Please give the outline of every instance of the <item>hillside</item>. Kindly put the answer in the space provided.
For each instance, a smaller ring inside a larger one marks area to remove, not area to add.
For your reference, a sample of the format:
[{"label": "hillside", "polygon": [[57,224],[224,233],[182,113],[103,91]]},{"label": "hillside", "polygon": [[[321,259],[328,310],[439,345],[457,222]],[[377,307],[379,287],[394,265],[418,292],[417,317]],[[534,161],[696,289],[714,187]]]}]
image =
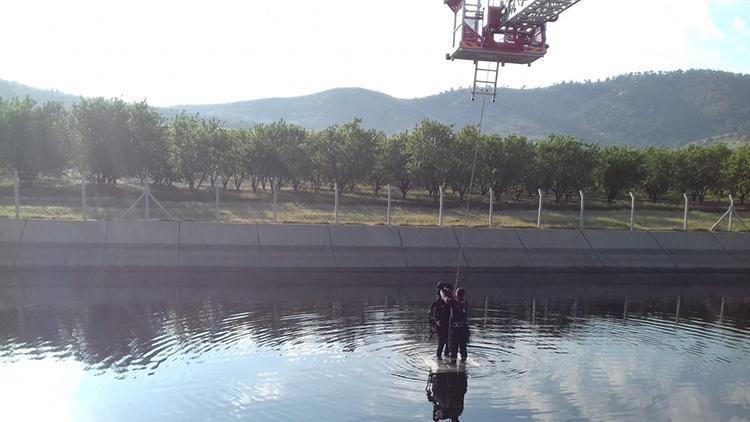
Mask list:
[{"label": "hillside", "polygon": [[[750,76],[714,71],[694,70],[685,72],[652,73],[624,75],[598,82],[568,83],[537,89],[500,89],[496,104],[487,104],[484,129],[488,132],[522,134],[533,138],[544,137],[551,133],[563,133],[604,144],[656,145],[673,146],[728,133],[750,133]],[[376,92],[355,88],[341,88],[303,97],[267,99],[227,104],[173,107],[172,112],[182,109],[209,117],[215,117],[233,125],[247,126],[257,122],[268,122],[281,119],[316,129],[361,116],[366,126],[392,133],[413,127],[421,119],[428,118],[461,126],[477,123],[481,106],[478,102],[472,103],[466,90],[457,90],[419,99],[398,99]]]},{"label": "hillside", "polygon": [[[533,89],[500,89],[496,104],[486,104],[484,132],[521,134],[533,138],[545,137],[551,133],[567,134],[602,144],[615,144],[676,146],[735,133],[740,138],[750,133],[750,76],[710,70],[692,70],[661,73],[628,74],[596,82],[564,83],[549,87]],[[399,99],[381,93],[358,88],[339,88],[311,95],[289,98],[274,98],[224,104],[176,106],[162,109],[165,115],[171,117],[181,110],[217,118],[229,126],[247,127],[257,123],[283,119],[311,129],[319,129],[358,117],[362,118],[365,126],[378,129],[390,134],[413,127],[424,117],[460,126],[478,123],[481,102],[471,102],[466,90],[454,90],[418,99]],[[62,101],[69,103],[76,98],[55,92],[38,90],[0,81],[0,97],[9,90],[17,95],[29,95],[37,99],[47,99],[51,95],[62,96]]]},{"label": "hillside", "polygon": [[71,105],[79,100],[78,96],[67,94],[52,90],[45,90],[34,88],[14,82],[0,80],[0,98],[26,97],[27,96],[39,102],[56,101],[60,102],[66,105]]}]

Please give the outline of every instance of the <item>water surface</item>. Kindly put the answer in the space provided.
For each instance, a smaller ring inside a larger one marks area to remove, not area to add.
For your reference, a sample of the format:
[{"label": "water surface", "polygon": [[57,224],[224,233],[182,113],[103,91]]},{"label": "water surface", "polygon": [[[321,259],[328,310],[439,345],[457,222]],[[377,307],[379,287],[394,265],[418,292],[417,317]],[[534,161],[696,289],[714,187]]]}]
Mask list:
[{"label": "water surface", "polygon": [[466,421],[529,420],[748,420],[750,416],[750,296],[741,289],[698,291],[680,288],[639,290],[537,289],[516,290],[469,286],[471,336],[468,362],[457,370],[434,359],[435,338],[430,341],[426,316],[432,293],[430,286],[408,289],[396,287],[357,288],[340,286],[275,288],[226,286],[200,287],[27,286],[15,284],[0,289],[0,420],[134,421],[278,420],[373,421],[432,420],[434,416],[457,416]]}]

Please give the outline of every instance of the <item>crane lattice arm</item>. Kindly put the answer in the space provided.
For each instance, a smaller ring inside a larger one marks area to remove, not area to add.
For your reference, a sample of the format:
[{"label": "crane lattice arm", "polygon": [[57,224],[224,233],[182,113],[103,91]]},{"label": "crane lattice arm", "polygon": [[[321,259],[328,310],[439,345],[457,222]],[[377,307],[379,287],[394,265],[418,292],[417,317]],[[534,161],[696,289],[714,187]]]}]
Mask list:
[{"label": "crane lattice arm", "polygon": [[581,0],[506,0],[494,2],[490,0],[488,7],[482,7],[482,0],[443,0],[455,14],[454,32],[454,47],[456,47],[456,36],[460,35],[460,40],[455,51],[445,57],[451,60],[472,60],[475,64],[475,75],[472,93],[472,100],[476,94],[491,95],[494,102],[496,96],[497,78],[500,66],[508,63],[529,65],[545,55],[549,46],[546,41],[546,23],[557,21],[560,14]]}]

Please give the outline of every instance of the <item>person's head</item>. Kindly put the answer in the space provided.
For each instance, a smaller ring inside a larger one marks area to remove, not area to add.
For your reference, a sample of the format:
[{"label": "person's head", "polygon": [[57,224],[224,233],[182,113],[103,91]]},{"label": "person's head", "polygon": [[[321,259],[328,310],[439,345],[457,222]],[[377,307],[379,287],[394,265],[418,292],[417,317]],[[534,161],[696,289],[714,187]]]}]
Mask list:
[{"label": "person's head", "polygon": [[465,290],[462,288],[458,288],[456,291],[456,295],[458,299],[459,300],[463,300],[465,295]]},{"label": "person's head", "polygon": [[445,299],[451,299],[455,296],[453,294],[453,290],[447,287],[444,287],[440,292],[442,298]]}]

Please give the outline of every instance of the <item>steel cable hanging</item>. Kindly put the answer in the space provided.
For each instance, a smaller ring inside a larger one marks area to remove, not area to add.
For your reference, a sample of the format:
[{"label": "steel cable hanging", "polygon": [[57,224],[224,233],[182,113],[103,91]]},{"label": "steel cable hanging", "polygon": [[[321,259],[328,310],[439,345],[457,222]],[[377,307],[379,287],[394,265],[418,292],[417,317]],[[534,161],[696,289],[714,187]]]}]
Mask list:
[{"label": "steel cable hanging", "polygon": [[483,120],[486,102],[486,96],[483,96],[482,105],[478,127],[478,136],[475,143],[474,153],[471,174],[464,217],[464,222],[461,240],[459,244],[459,252],[458,254],[456,276],[454,284],[454,288],[458,288],[462,257],[463,259],[463,246],[467,230],[468,222],[468,217],[473,185],[475,174],[479,146],[481,141]]}]

